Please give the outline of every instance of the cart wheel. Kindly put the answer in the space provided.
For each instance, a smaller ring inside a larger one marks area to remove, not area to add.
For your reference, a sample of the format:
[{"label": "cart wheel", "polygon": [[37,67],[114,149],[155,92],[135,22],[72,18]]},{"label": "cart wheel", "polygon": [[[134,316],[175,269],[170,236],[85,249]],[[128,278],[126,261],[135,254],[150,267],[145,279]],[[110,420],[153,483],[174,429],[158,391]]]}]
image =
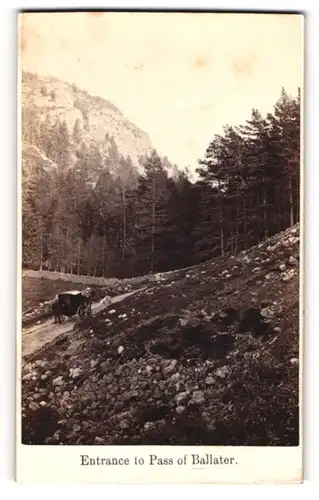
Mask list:
[{"label": "cart wheel", "polygon": [[87,307],[86,311],[88,316],[92,316],[92,307],[90,303]]},{"label": "cart wheel", "polygon": [[77,318],[79,321],[82,320],[85,314],[85,309],[83,305],[80,305],[77,310]]}]

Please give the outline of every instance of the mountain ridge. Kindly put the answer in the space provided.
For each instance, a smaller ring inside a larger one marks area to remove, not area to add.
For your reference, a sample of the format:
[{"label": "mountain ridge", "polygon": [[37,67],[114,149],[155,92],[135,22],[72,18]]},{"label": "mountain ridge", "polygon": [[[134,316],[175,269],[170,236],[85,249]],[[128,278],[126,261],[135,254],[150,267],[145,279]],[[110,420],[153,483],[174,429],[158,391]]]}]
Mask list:
[{"label": "mountain ridge", "polygon": [[[81,89],[75,84],[69,83],[52,76],[41,76],[28,72],[22,72],[21,102],[22,106],[22,136],[23,142],[28,142],[42,149],[41,143],[35,144],[32,136],[39,134],[40,128],[53,126],[65,123],[71,140],[76,132],[78,141],[99,149],[103,161],[111,157],[115,147],[121,157],[130,159],[139,172],[143,172],[143,159],[155,149],[148,134],[127,118],[123,112],[112,102],[102,97],[90,95],[88,91]],[[174,168],[165,156],[163,159],[165,167],[169,174],[173,172]]]}]

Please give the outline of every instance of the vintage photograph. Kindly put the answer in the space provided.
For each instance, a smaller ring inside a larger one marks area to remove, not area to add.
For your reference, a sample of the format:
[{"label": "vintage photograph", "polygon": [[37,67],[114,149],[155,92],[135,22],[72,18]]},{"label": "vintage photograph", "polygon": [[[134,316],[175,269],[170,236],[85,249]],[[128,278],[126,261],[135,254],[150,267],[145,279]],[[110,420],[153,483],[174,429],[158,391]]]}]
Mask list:
[{"label": "vintage photograph", "polygon": [[297,447],[301,445],[300,389],[302,336],[301,321],[302,161],[303,53],[303,16],[296,14],[128,12],[25,12],[19,14],[18,92],[21,210],[21,332],[18,338],[20,439],[22,445],[136,445],[264,447]]}]

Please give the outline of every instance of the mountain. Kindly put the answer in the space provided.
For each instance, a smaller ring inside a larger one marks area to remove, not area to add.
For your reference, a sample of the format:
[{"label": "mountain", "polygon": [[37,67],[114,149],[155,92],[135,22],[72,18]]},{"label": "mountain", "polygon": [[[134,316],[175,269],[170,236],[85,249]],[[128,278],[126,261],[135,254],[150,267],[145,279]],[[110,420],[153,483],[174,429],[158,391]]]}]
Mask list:
[{"label": "mountain", "polygon": [[[34,145],[42,152],[47,137],[51,129],[63,125],[67,131],[70,139],[70,161],[72,165],[75,161],[83,143],[87,149],[94,148],[98,149],[103,159],[111,158],[112,167],[116,169],[116,157],[129,157],[135,167],[142,172],[141,159],[150,153],[154,148],[148,134],[129,121],[119,109],[111,102],[103,98],[89,95],[85,90],[81,90],[74,84],[70,84],[53,77],[36,75],[31,73],[23,72],[22,77],[22,137],[24,143]],[[174,169],[166,157],[163,163],[170,174]]]},{"label": "mountain", "polygon": [[[155,275],[157,282],[151,281],[135,294],[105,309],[24,358],[22,370],[22,440],[24,444],[76,445],[110,444],[143,445],[284,446],[298,446],[299,421],[299,224],[247,250],[230,257],[223,257],[186,269]],[[137,279],[122,281],[136,285]],[[23,342],[29,343],[30,336],[25,334]]]}]

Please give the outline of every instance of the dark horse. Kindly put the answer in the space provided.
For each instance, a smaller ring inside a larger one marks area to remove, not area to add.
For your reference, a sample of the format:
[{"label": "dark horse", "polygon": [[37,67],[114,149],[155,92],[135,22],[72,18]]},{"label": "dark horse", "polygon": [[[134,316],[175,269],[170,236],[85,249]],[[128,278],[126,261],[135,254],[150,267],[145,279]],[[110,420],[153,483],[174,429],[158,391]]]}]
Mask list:
[{"label": "dark horse", "polygon": [[62,323],[63,319],[63,314],[61,304],[60,304],[58,295],[57,295],[52,299],[51,304],[51,306],[54,317],[54,323]]}]

